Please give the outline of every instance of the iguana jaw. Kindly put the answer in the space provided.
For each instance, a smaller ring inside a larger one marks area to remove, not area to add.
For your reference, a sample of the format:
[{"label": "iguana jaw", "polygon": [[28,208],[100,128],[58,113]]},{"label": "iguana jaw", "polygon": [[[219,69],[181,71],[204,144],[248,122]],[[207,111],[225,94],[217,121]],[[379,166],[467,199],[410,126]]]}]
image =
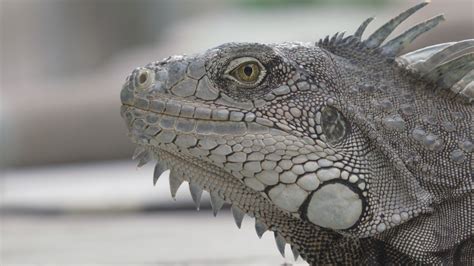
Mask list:
[{"label": "iguana jaw", "polygon": [[[151,132],[148,125],[143,131],[138,131],[137,125],[142,117],[146,117],[146,113],[154,115],[158,114],[123,104],[122,109],[122,116],[127,119],[132,140],[139,146],[134,155],[139,161],[139,167],[153,159],[157,160],[154,172],[153,182],[155,183],[164,171],[170,170],[169,180],[171,194],[173,199],[182,182],[188,182],[191,195],[198,211],[200,204],[201,196],[204,190],[209,193],[214,217],[225,203],[230,204],[235,223],[240,228],[245,214],[255,219],[255,228],[257,235],[261,238],[265,231],[269,230],[274,232],[278,250],[284,256],[285,244],[290,244],[295,259],[300,255],[305,259],[309,251],[300,249],[302,240],[307,242],[306,238],[299,239],[290,237],[295,234],[290,230],[299,230],[307,232],[314,232],[314,240],[317,244],[320,237],[326,241],[333,238],[338,239],[337,235],[328,231],[322,231],[318,227],[294,217],[290,213],[283,211],[277,207],[261,193],[255,191],[223,169],[192,154],[188,150],[184,151],[174,144],[157,143],[151,135],[142,134],[145,132]],[[326,253],[328,250],[312,250],[311,253]],[[294,224],[290,228],[277,226],[280,224]],[[160,115],[160,119],[169,117],[165,115]]]},{"label": "iguana jaw", "polygon": [[[142,152],[135,154],[142,164],[154,157],[158,160],[155,170],[154,183],[165,169],[171,169],[169,178],[171,194],[174,197],[180,185],[185,181],[189,183],[190,192],[198,210],[202,192],[206,191],[210,194],[211,204],[215,217],[224,203],[230,204],[233,217],[236,224],[240,229],[245,214],[255,219],[255,229],[259,239],[267,231],[273,231],[277,248],[284,257],[286,244],[290,245],[295,260],[300,256],[309,262],[321,261],[329,263],[328,259],[336,254],[345,252],[345,241],[349,241],[353,246],[359,240],[352,238],[345,238],[332,231],[321,228],[297,218],[277,207],[262,194],[254,191],[238,180],[220,168],[192,157],[186,157],[182,154],[177,154],[150,146],[139,145],[138,150]],[[307,257],[310,253],[314,257]]]},{"label": "iguana jaw", "polygon": [[[169,145],[164,145],[158,148],[151,144],[147,139],[142,136],[135,135],[131,137],[138,146],[133,157],[139,160],[139,166],[157,158],[153,179],[154,177],[154,184],[165,170],[170,170],[169,180],[171,195],[175,197],[177,190],[183,182],[188,182],[191,195],[198,210],[203,190],[210,194],[211,204],[215,216],[225,202],[230,204],[235,224],[240,227],[245,214],[255,219],[255,230],[260,239],[267,230],[273,231],[278,250],[284,256],[286,244],[290,244],[293,255],[295,259],[300,256],[309,262],[321,261],[329,263],[329,259],[336,254],[345,252],[346,246],[341,244],[350,241],[355,247],[358,240],[354,238],[346,238],[333,231],[321,228],[311,223],[298,218],[288,212],[282,210],[274,204],[262,193],[255,191],[223,169],[193,156],[176,150]],[[144,111],[133,107],[124,105],[122,109],[122,116],[128,117],[132,114],[144,114]],[[136,118],[130,123],[133,125]],[[308,257],[309,253],[313,257]]]}]

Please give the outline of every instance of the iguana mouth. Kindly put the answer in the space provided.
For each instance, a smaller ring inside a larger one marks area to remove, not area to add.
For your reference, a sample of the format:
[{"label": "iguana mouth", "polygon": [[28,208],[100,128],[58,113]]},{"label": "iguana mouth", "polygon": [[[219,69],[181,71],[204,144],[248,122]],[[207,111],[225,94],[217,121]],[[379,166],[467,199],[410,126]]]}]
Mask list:
[{"label": "iguana mouth", "polygon": [[[152,110],[124,104],[121,109],[122,116],[127,122],[131,137],[137,144],[153,146],[177,154],[182,154],[188,157],[193,157],[222,166],[224,162],[218,157],[228,155],[228,159],[235,163],[242,163],[247,159],[251,159],[246,156],[242,157],[243,153],[240,151],[251,152],[257,152],[264,148],[265,144],[262,140],[264,138],[262,134],[268,134],[269,129],[252,122],[245,123],[241,121],[220,120],[208,120],[206,116],[199,115],[195,116],[178,116],[175,111],[169,112],[164,109],[160,113],[155,109]],[[241,142],[249,131],[261,136],[259,140],[250,138],[246,141],[244,146],[237,146],[232,149],[228,146],[221,147],[233,138]]]},{"label": "iguana mouth", "polygon": [[[146,126],[154,129],[160,131],[164,129],[174,130],[178,133],[191,133],[200,135],[207,134],[228,134],[239,135],[244,134],[247,130],[248,124],[241,121],[235,121],[229,120],[229,112],[225,110],[217,110],[203,107],[195,108],[193,106],[185,105],[180,106],[176,105],[177,101],[172,101],[174,106],[178,106],[180,110],[167,108],[160,111],[153,107],[147,109],[126,104],[122,106],[122,116],[127,120],[130,127],[142,128]],[[168,106],[171,101],[161,101],[159,106]],[[257,128],[257,125],[252,126]],[[211,114],[213,114],[211,120]]]},{"label": "iguana mouth", "polygon": [[130,98],[122,104],[125,106],[132,107],[158,115],[177,117],[182,117],[197,120],[228,121],[242,121],[243,116],[242,112],[236,111],[230,111],[226,109],[197,102],[188,100],[184,98],[178,98],[166,95],[158,95],[160,94],[154,96],[152,100],[136,95],[129,96]]}]

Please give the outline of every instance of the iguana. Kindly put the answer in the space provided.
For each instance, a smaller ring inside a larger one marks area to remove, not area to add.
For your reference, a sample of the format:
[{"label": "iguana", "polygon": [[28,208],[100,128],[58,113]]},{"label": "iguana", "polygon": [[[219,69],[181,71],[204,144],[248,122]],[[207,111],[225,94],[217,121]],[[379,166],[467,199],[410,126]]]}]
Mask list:
[{"label": "iguana", "polygon": [[214,215],[226,203],[230,204],[235,221],[239,227],[245,214],[255,218],[256,231],[260,237],[267,230],[273,231],[278,249],[282,254],[288,242],[295,256],[299,255],[311,265],[330,264],[472,264],[474,255],[473,220],[473,154],[474,40],[438,44],[401,55],[401,51],[412,41],[444,20],[443,16],[437,16],[415,26],[390,41],[384,42],[392,31],[404,20],[428,3],[420,3],[393,18],[365,39],[361,36],[372,18],[366,19],[353,35],[336,34],[314,43],[295,42],[278,44],[227,43],[192,56],[175,56],[137,68],[127,77],[121,92],[121,113],[129,129],[129,136],[138,146],[134,156],[141,165],[154,158],[158,160],[154,172],[154,183],[165,170],[170,169],[170,185],[173,198],[182,181],[187,181],[193,199],[199,208],[202,191],[209,192]]}]

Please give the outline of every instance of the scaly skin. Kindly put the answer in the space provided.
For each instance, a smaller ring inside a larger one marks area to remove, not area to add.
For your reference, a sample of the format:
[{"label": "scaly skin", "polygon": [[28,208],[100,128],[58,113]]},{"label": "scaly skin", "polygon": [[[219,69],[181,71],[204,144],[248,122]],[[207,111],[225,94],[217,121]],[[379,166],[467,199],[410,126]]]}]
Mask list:
[{"label": "scaly skin", "polygon": [[[360,41],[363,28],[347,39],[337,35],[316,45],[309,43],[260,44],[254,43],[228,43],[194,56],[176,56],[135,69],[127,79],[121,92],[122,114],[129,126],[131,139],[141,146],[136,155],[145,163],[153,154],[159,161],[155,169],[155,181],[164,170],[170,169],[170,184],[173,195],[183,181],[189,182],[193,198],[198,204],[202,190],[209,192],[215,213],[226,202],[232,205],[233,214],[239,227],[244,213],[256,219],[257,234],[261,234],[267,229],[273,231],[280,251],[286,242],[310,264],[468,263],[473,253],[473,241],[472,112],[468,89],[462,91],[466,78],[454,86],[448,82],[473,63],[464,58],[458,72],[437,70],[437,74],[423,76],[405,66],[401,56],[398,65],[394,60],[401,46],[415,38],[409,34],[381,47],[387,27],[383,28],[364,41]],[[416,28],[421,33],[436,25],[443,18],[437,17]],[[420,4],[399,16],[408,16],[425,4]],[[451,77],[441,83],[438,77]],[[455,86],[458,91],[458,97],[451,91]]]}]

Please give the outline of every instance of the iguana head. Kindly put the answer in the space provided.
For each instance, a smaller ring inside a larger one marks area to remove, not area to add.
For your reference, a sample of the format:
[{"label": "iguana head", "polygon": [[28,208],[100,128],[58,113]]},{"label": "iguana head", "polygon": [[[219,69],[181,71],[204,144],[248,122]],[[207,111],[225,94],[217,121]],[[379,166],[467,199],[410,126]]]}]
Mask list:
[{"label": "iguana head", "polygon": [[[173,196],[183,181],[189,181],[192,197],[198,204],[203,190],[210,192],[215,214],[225,201],[232,204],[234,216],[239,226],[244,213],[257,218],[257,232],[261,233],[268,228],[275,231],[280,250],[285,241],[295,246],[303,255],[314,252],[337,252],[338,248],[322,251],[320,246],[305,247],[303,235],[309,234],[315,243],[322,243],[321,238],[336,244],[340,234],[361,237],[373,236],[429,210],[430,198],[421,188],[405,182],[412,176],[404,159],[395,152],[386,136],[406,134],[408,126],[402,116],[382,111],[392,107],[385,92],[375,93],[382,86],[390,86],[396,80],[407,86],[417,81],[394,70],[400,68],[393,60],[403,46],[419,34],[435,26],[442,17],[430,20],[411,33],[383,46],[381,44],[395,26],[425,4],[420,4],[388,23],[364,42],[360,40],[361,35],[370,20],[366,21],[355,34],[345,38],[341,34],[317,43],[258,44],[254,43],[228,43],[196,55],[176,56],[135,69],[127,78],[121,92],[122,114],[126,121],[133,141],[140,145],[136,155],[145,162],[152,154],[158,161],[155,171],[155,181],[164,170],[170,169],[170,183]],[[365,109],[364,98],[356,97],[361,92],[376,95],[369,99],[382,110],[379,117]],[[426,145],[435,150],[439,143],[434,140]],[[383,81],[383,75],[391,75],[387,82]],[[359,248],[355,240],[352,249]]]},{"label": "iguana head", "polygon": [[363,156],[358,156],[354,147],[360,146],[351,140],[356,130],[336,106],[337,97],[335,91],[338,81],[338,75],[330,54],[314,44],[292,43],[277,45],[267,45],[251,43],[230,43],[211,49],[200,55],[174,57],[136,69],[129,78],[121,94],[127,115],[134,115],[130,125],[132,129],[131,133],[138,143],[152,146],[158,154],[163,151],[189,162],[189,157],[199,162],[196,166],[205,169],[211,165],[219,168],[252,190],[260,193],[281,209],[317,225],[334,229],[348,229],[355,225],[363,213],[367,191],[365,177],[369,172],[365,170],[366,160]]}]

